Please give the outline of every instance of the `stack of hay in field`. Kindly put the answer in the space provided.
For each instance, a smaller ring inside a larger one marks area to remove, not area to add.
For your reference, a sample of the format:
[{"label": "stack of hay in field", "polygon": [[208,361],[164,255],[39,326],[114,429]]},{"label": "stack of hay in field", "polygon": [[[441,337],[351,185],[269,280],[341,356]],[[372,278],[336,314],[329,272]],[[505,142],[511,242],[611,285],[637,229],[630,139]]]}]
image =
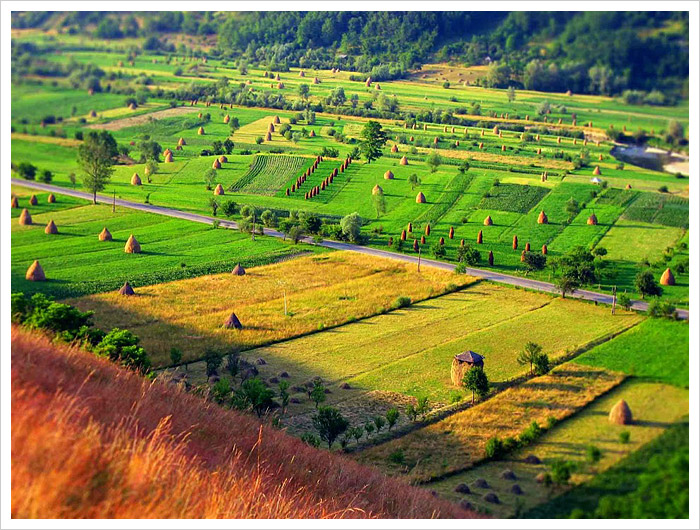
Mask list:
[{"label": "stack of hay in field", "polygon": [[439,243],[442,247],[445,243],[444,237],[440,237],[439,242]]},{"label": "stack of hay in field", "polygon": [[198,129],[197,134],[200,135],[204,135],[205,133],[205,131],[203,127],[201,125]]},{"label": "stack of hay in field", "polygon": [[400,160],[399,164],[402,165],[408,165],[408,160],[406,156],[404,155]]},{"label": "stack of hay in field", "polygon": [[173,156],[172,152],[168,152],[164,155],[164,159],[165,163],[172,163],[173,161]]},{"label": "stack of hay in field", "polygon": [[32,224],[32,220],[31,216],[29,212],[26,208],[24,208],[21,213],[18,222],[21,225],[30,225]]},{"label": "stack of hay in field", "polygon": [[221,155],[218,160],[221,164],[229,162],[226,156],[225,155]]},{"label": "stack of hay in field", "polygon": [[98,236],[99,241],[112,241],[112,236],[108,229],[105,226]]},{"label": "stack of hay in field", "polygon": [[388,170],[387,170],[384,175],[384,179],[389,180],[390,180],[394,179],[394,175],[392,171]]},{"label": "stack of hay in field", "polygon": [[246,272],[244,268],[239,263],[233,268],[232,273],[234,275],[241,276],[246,274]]},{"label": "stack of hay in field", "polygon": [[454,228],[451,226],[449,230],[449,231],[448,235],[449,239],[454,239]]},{"label": "stack of hay in field", "polygon": [[127,253],[141,253],[141,247],[139,243],[133,235],[132,233],[128,239],[125,245],[124,252]]},{"label": "stack of hay in field", "polygon": [[398,152],[398,148],[396,144],[393,144],[391,148],[391,152],[394,153]]},{"label": "stack of hay in field", "polygon": [[26,272],[25,279],[29,281],[45,281],[46,277],[44,272],[38,260],[35,260],[30,266]]},{"label": "stack of hay in field", "polygon": [[416,203],[423,204],[421,203],[426,203],[426,198],[423,192],[419,192],[416,197]]},{"label": "stack of hay in field", "polygon": [[242,329],[242,325],[240,321],[233,311],[228,318],[224,321],[223,327],[227,329]]},{"label": "stack of hay in field", "polygon": [[266,141],[270,141],[272,140],[272,136],[270,132],[269,131],[266,133],[265,140]]},{"label": "stack of hay in field", "polygon": [[546,244],[543,244],[542,249],[542,251],[541,251],[543,255],[547,255],[548,251],[548,248]]},{"label": "stack of hay in field", "polygon": [[475,367],[483,368],[484,364],[484,357],[481,355],[470,350],[468,350],[454,356],[451,367],[451,380],[453,385],[462,387],[465,374],[472,368]]},{"label": "stack of hay in field", "polygon": [[426,238],[425,235],[422,235],[420,239],[421,246],[422,244],[423,246],[426,242]]},{"label": "stack of hay in field", "polygon": [[275,117],[274,115],[273,122],[275,124],[279,124],[281,123],[280,119],[278,115],[276,115]]},{"label": "stack of hay in field", "polygon": [[598,224],[598,220],[595,214],[596,213],[594,213],[590,215],[587,221],[587,224],[590,225],[596,225]]},{"label": "stack of hay in field", "polygon": [[179,146],[183,146],[187,145],[185,139],[182,137],[180,137],[177,144]]},{"label": "stack of hay in field", "polygon": [[218,158],[215,158],[212,164],[212,169],[217,170],[221,168],[221,163],[220,163]]},{"label": "stack of hay in field", "polygon": [[18,199],[16,196],[12,196],[11,207],[11,208],[16,209],[14,208],[19,208],[19,204]]},{"label": "stack of hay in field", "polygon": [[135,295],[135,293],[128,281],[125,281],[124,285],[119,289],[118,293],[121,295],[130,296]]},{"label": "stack of hay in field", "polygon": [[477,235],[477,244],[483,244],[483,230],[479,230],[478,234]]},{"label": "stack of hay in field", "polygon": [[525,247],[524,251],[526,252],[530,252],[530,243],[528,242],[527,241]]},{"label": "stack of hay in field", "polygon": [[601,171],[599,166],[595,166],[595,167],[592,174],[596,176],[597,176],[601,175]]},{"label": "stack of hay in field", "polygon": [[131,181],[131,185],[140,186],[142,185],[142,181],[138,174],[136,173],[135,172],[132,176]]},{"label": "stack of hay in field", "polygon": [[320,84],[321,82],[318,77],[315,77],[313,81],[313,84]]},{"label": "stack of hay in field", "polygon": [[518,240],[517,235],[514,235],[513,238],[512,246],[513,250],[517,250],[518,246]]},{"label": "stack of hay in field", "polygon": [[132,111],[136,109],[136,105],[132,102],[129,106],[129,110],[133,110]]},{"label": "stack of hay in field", "polygon": [[230,121],[230,115],[228,114],[226,114],[223,120],[224,125],[225,124],[228,124]]},{"label": "stack of hay in field", "polygon": [[494,265],[494,256],[492,251],[489,251],[488,260],[489,267]]},{"label": "stack of hay in field", "polygon": [[539,213],[538,220],[537,219],[538,224],[548,224],[548,220],[547,216],[543,210]]},{"label": "stack of hay in field", "polygon": [[223,186],[219,183],[216,187],[214,191],[214,195],[223,195],[225,194]]},{"label": "stack of hay in field", "polygon": [[667,268],[663,273],[660,279],[660,284],[663,285],[668,286],[672,286],[676,284],[675,278],[670,268]]},{"label": "stack of hay in field", "polygon": [[430,224],[426,224],[425,231],[425,236],[430,236],[431,230]]},{"label": "stack of hay in field", "polygon": [[493,225],[493,221],[490,215],[488,215],[485,219],[483,224],[486,226],[490,226]]},{"label": "stack of hay in field", "polygon": [[619,400],[614,406],[611,410],[609,414],[609,421],[614,424],[621,425],[627,425],[632,423],[633,419],[632,413],[628,405],[625,400]]},{"label": "stack of hay in field", "polygon": [[383,194],[383,190],[379,185],[375,185],[372,190],[372,195]]},{"label": "stack of hay in field", "polygon": [[53,220],[50,220],[47,224],[45,228],[45,233],[48,234],[58,234],[58,230],[56,225]]},{"label": "stack of hay in field", "polygon": [[281,82],[280,82],[277,84],[277,88],[281,90],[282,89],[284,89],[285,85]]},{"label": "stack of hay in field", "polygon": [[371,77],[369,77],[367,78],[365,83],[366,87],[370,87],[371,85],[371,81],[372,83]]},{"label": "stack of hay in field", "polygon": [[54,203],[56,202],[56,198],[55,198],[54,194],[50,193],[47,199],[48,204],[49,203]]},{"label": "stack of hay in field", "polygon": [[29,200],[29,205],[36,206],[38,203],[37,197],[33,194],[32,194]]},{"label": "stack of hay in field", "polygon": [[89,113],[89,117],[92,118],[96,118],[97,116],[97,114],[95,110],[90,110]]}]

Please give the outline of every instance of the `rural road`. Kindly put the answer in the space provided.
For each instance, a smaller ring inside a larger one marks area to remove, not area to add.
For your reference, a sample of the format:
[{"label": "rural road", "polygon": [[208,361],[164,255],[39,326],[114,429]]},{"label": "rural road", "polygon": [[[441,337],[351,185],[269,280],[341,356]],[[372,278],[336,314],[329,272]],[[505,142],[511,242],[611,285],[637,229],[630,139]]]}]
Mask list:
[{"label": "rural road", "polygon": [[[235,229],[239,228],[236,222],[216,218],[148,204],[143,204],[117,198],[114,204],[124,207],[210,225],[214,220],[218,220],[221,227]],[[559,293],[558,289],[551,283],[519,277],[497,272],[475,268],[467,268],[465,273],[491,281],[549,293]],[[387,258],[410,263],[418,264],[419,257],[348,243],[329,240],[324,240],[320,243],[316,243],[309,237],[303,237],[302,242],[310,244],[317,244],[331,249],[352,251],[378,257]],[[12,178],[11,182],[16,185],[65,195],[88,200],[92,200],[92,195],[89,193],[52,185]],[[612,304],[612,295],[579,289],[570,294],[570,298],[578,298],[605,304]],[[421,265],[436,267],[451,271],[455,269],[455,265],[429,259],[420,258]],[[648,307],[647,302],[633,301],[632,308],[638,311],[646,311]],[[276,230],[265,228],[264,233],[269,236],[283,238],[284,234]],[[112,204],[114,198],[98,195],[96,200],[101,203]],[[689,316],[689,311],[678,307],[677,311],[680,318],[687,320]]]}]

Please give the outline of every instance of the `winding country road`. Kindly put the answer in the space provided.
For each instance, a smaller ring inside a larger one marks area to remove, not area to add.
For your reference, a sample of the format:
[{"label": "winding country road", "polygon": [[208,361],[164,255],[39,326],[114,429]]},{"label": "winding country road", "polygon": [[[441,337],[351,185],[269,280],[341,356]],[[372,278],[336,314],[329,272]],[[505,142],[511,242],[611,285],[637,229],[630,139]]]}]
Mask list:
[{"label": "winding country road", "polygon": [[[124,207],[210,225],[217,219],[222,227],[233,229],[238,229],[237,223],[212,217],[149,204],[143,204],[121,199],[116,199],[114,204]],[[467,268],[466,273],[473,276],[496,282],[549,293],[560,293],[554,284],[541,281],[514,276],[498,272],[474,268]],[[418,265],[419,257],[343,242],[324,240],[320,243],[316,243],[309,237],[303,237],[302,242],[310,244],[316,244],[331,249],[352,251],[374,256],[392,259]],[[16,185],[44,191],[66,195],[91,201],[93,196],[89,193],[70,189],[57,186],[13,178],[11,182]],[[601,293],[580,289],[573,292],[570,297],[611,305],[613,296]],[[421,265],[430,266],[452,271],[455,269],[455,265],[429,259],[420,258]],[[639,311],[646,311],[648,307],[647,302],[633,301],[632,308]],[[265,228],[264,234],[272,237],[285,238],[284,234],[276,230]],[[98,195],[96,200],[101,203],[112,204],[114,198]],[[690,311],[678,307],[677,312],[679,317],[688,320]]]}]

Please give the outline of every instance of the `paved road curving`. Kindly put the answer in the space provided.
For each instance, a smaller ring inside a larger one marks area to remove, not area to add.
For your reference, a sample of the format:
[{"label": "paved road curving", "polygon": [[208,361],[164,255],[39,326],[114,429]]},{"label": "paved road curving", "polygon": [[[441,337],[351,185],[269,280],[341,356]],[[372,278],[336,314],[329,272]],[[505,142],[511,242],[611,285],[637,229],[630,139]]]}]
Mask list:
[{"label": "paved road curving", "polygon": [[[545,282],[477,268],[467,268],[465,273],[492,281],[550,293],[559,293],[558,289],[553,284]],[[418,264],[419,257],[343,242],[325,240],[320,243],[315,243],[310,237],[305,237],[301,241],[311,244],[317,244],[331,249],[352,251],[374,256],[392,259],[410,263]],[[115,205],[186,220],[207,224],[211,224],[217,218],[149,204],[143,204],[116,198]],[[12,184],[39,190],[61,194],[92,201],[92,195],[89,193],[57,186],[12,178]],[[577,290],[568,296],[605,304],[612,304],[612,296],[606,294],[585,290]],[[434,260],[421,258],[421,264],[451,271],[455,269],[455,265]],[[219,219],[220,226],[236,230],[239,226],[233,221]],[[632,308],[639,311],[646,311],[648,307],[647,302],[633,301]],[[276,230],[264,228],[265,235],[281,238],[286,237],[282,233]],[[112,204],[114,198],[98,195],[96,200],[101,203]],[[689,310],[678,308],[677,311],[680,318],[688,320],[689,316]]]}]

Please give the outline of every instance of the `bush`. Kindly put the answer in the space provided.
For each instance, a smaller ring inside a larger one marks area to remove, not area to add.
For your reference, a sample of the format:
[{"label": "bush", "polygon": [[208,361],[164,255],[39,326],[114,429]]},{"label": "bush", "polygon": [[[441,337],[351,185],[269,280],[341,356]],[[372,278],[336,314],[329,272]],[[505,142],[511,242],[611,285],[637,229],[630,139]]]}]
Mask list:
[{"label": "bush", "polygon": [[497,437],[493,437],[487,440],[485,449],[486,457],[492,459],[500,459],[505,453],[503,441]]},{"label": "bush", "polygon": [[151,363],[144,349],[138,345],[139,339],[130,331],[117,328],[113,328],[95,348],[95,353],[99,355],[108,357],[111,361],[118,362],[128,368],[136,370],[144,373],[150,369]]},{"label": "bush", "polygon": [[571,473],[576,469],[576,465],[572,462],[563,460],[556,460],[551,463],[550,472],[551,478],[553,482],[561,485],[567,484],[571,477]]},{"label": "bush", "polygon": [[391,463],[399,465],[403,465],[405,462],[405,455],[402,449],[398,448],[390,454],[388,458]]},{"label": "bush", "polygon": [[623,293],[617,297],[617,303],[626,310],[630,310],[632,306],[632,302],[628,295],[627,295]]},{"label": "bush", "polygon": [[304,442],[313,447],[319,448],[321,444],[321,439],[316,435],[312,433],[308,432],[301,435],[300,439]]},{"label": "bush", "polygon": [[412,301],[410,297],[404,296],[399,296],[395,301],[393,305],[392,306],[393,309],[397,309],[407,307],[411,305]]},{"label": "bush", "polygon": [[619,435],[619,439],[620,443],[625,444],[627,444],[630,440],[630,432],[628,431],[621,431]]},{"label": "bush", "polygon": [[535,420],[528,426],[529,427],[518,436],[520,443],[524,444],[528,444],[533,442],[543,433],[543,429],[542,429]]},{"label": "bush", "polygon": [[586,459],[590,464],[594,464],[600,461],[602,454],[601,450],[597,446],[593,445],[588,445],[586,452]]}]

